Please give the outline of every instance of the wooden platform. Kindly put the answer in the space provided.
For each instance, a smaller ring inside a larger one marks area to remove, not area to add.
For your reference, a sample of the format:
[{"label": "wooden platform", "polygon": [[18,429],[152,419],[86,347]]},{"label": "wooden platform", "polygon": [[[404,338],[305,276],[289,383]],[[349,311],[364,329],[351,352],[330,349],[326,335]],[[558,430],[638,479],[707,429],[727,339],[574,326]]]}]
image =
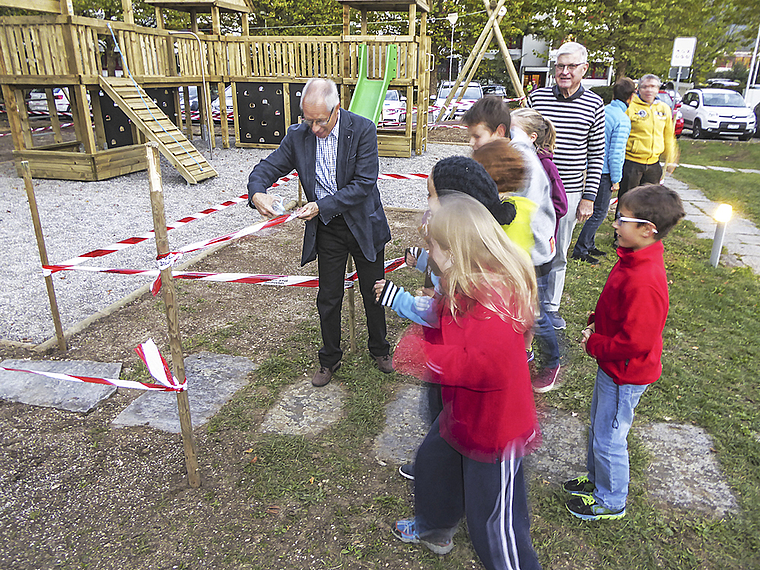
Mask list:
[{"label": "wooden platform", "polygon": [[70,148],[79,142],[36,148],[32,150],[12,151],[18,175],[22,176],[20,161],[29,161],[32,178],[49,179],[91,181],[108,179],[147,169],[145,146],[141,145],[122,147],[91,153],[79,152]]}]

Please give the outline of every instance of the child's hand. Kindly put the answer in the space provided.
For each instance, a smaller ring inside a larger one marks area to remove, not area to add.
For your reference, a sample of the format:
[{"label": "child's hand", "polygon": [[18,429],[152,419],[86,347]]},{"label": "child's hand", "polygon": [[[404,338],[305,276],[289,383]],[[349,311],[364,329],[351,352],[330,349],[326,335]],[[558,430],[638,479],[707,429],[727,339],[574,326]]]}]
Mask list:
[{"label": "child's hand", "polygon": [[375,282],[373,289],[375,297],[375,301],[379,301],[383,290],[385,286],[386,280],[382,279],[384,280],[379,280]]},{"label": "child's hand", "polygon": [[412,247],[406,249],[405,254],[405,261],[406,265],[413,268],[416,267],[419,257],[423,250],[419,247]]},{"label": "child's hand", "polygon": [[595,332],[595,328],[593,323],[587,327],[582,331],[582,335],[581,344],[584,351],[586,351],[587,342],[592,334]]}]

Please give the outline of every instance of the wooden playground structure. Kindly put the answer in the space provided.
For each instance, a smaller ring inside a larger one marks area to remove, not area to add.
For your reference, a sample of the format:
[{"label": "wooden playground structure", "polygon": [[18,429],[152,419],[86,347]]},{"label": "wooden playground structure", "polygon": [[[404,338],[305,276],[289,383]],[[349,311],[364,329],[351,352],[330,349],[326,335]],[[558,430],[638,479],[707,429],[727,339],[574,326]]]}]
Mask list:
[{"label": "wooden playground structure", "polygon": [[[193,128],[189,110],[180,113],[180,88],[185,102],[189,102],[189,86],[198,86],[201,125],[211,125],[210,84],[219,86],[222,145],[229,147],[230,134],[225,99],[225,85],[232,84],[235,146],[242,147],[276,148],[290,125],[298,123],[300,90],[310,76],[333,79],[339,86],[342,106],[347,109],[360,77],[360,45],[366,46],[366,79],[380,79],[385,72],[386,55],[393,44],[397,58],[396,75],[389,85],[406,96],[406,124],[403,130],[378,130],[380,156],[406,157],[426,151],[430,72],[432,65],[430,39],[427,35],[427,0],[337,0],[343,5],[343,28],[340,36],[249,36],[248,7],[242,0],[147,0],[155,9],[157,28],[135,25],[130,0],[123,0],[124,22],[108,21],[74,15],[71,0],[0,0],[2,6],[44,12],[40,15],[0,17],[0,81],[14,144],[14,159],[20,176],[20,162],[27,161],[33,177],[72,180],[102,180],[146,169],[144,142],[156,142],[161,153],[191,185],[217,174],[209,162],[192,144]],[[53,88],[67,89],[76,140],[64,141],[57,112],[49,113],[55,143],[35,146],[33,127],[24,99],[26,91],[44,87],[49,110],[54,110]],[[369,11],[408,12],[407,35],[374,36],[367,33]],[[164,28],[164,10],[189,12],[192,30],[174,31]],[[102,45],[111,40],[116,46],[124,75],[110,75],[102,57]],[[243,35],[221,35],[220,12],[239,13]],[[197,13],[211,13],[212,34],[203,34],[198,30]],[[350,9],[361,11],[360,34],[350,34]],[[413,124],[413,115],[423,119]]]}]

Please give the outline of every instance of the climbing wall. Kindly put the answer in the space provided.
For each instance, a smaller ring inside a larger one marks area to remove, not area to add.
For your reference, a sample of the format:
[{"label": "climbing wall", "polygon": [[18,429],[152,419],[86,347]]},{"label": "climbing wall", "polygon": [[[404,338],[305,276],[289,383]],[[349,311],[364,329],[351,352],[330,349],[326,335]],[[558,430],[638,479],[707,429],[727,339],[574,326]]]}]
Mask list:
[{"label": "climbing wall", "polygon": [[279,145],[285,134],[284,96],[282,83],[236,83],[237,123],[239,131],[237,135],[237,146],[259,145],[263,144],[274,145]]}]

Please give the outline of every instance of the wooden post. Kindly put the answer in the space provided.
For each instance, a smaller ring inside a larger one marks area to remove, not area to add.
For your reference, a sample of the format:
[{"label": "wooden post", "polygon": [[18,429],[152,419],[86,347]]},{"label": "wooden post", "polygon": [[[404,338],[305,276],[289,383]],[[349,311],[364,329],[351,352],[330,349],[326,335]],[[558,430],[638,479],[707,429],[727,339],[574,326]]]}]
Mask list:
[{"label": "wooden post", "polygon": [[[169,246],[165,218],[158,146],[152,142],[145,145],[147,158],[151,203],[157,252],[159,256],[169,253]],[[175,288],[172,278],[172,268],[161,269],[162,291],[166,310],[172,361],[174,374],[180,383],[185,383],[185,373],[178,316],[178,307]],[[196,446],[193,434],[188,394],[186,390],[177,393],[178,410],[189,484],[196,489],[201,485]]]},{"label": "wooden post", "polygon": [[[40,257],[42,265],[49,265],[48,258],[44,241],[44,236],[42,231],[30,169],[28,161],[22,161],[21,164],[22,175],[24,179],[26,191]],[[59,312],[52,279],[52,275],[45,275],[45,282],[57,339],[60,351],[66,351],[67,347],[63,331]]]},{"label": "wooden post", "polygon": [[54,135],[54,140],[57,144],[63,142],[59,119],[54,97],[53,90],[49,88],[45,89],[45,90],[49,114]]},{"label": "wooden post", "polygon": [[[350,349],[352,352],[356,352],[356,327],[355,304],[355,286],[358,280],[354,282],[354,286],[348,290],[348,302],[349,322],[350,344]],[[348,261],[348,273],[351,273],[354,269],[353,257],[349,254]]]},{"label": "wooden post", "polygon": [[[513,63],[507,46],[499,26],[498,23],[494,28],[494,34],[499,47],[509,75],[518,96],[518,97],[523,98],[520,103],[521,106],[526,106],[527,104],[523,87]],[[491,14],[490,0],[484,0],[486,11],[490,17]]]}]

